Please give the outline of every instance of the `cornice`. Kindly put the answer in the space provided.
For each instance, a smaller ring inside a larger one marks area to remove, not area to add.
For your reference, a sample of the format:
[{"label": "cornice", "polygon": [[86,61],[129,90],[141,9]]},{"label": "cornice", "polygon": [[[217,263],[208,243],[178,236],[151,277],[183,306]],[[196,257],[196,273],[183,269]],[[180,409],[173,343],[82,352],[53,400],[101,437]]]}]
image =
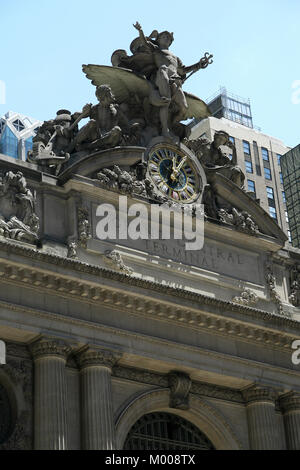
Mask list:
[{"label": "cornice", "polygon": [[[35,260],[65,268],[71,269],[76,272],[91,274],[105,279],[114,281],[155,292],[168,296],[199,303],[199,305],[216,307],[223,311],[242,314],[261,320],[268,320],[279,326],[289,326],[300,331],[300,323],[288,317],[258,309],[241,305],[231,302],[217,299],[201,294],[169,286],[156,282],[141,279],[134,276],[81,262],[81,261],[41,252],[37,249],[35,249],[5,240],[0,240],[0,247],[7,252],[31,258]],[[12,265],[6,260],[0,261],[0,278],[5,276],[6,280],[18,281],[35,285],[53,290],[53,288],[66,294],[76,295],[87,300],[99,300],[99,293],[104,290],[101,288],[96,289],[87,283],[74,280],[67,281],[62,275],[47,273],[47,275],[38,272],[36,268],[30,268]],[[190,324],[195,323],[191,318]]]},{"label": "cornice", "polygon": [[[152,297],[146,298],[140,294],[133,293],[127,290],[122,291],[106,286],[99,287],[95,284],[91,284],[79,280],[71,279],[51,273],[37,272],[32,268],[23,268],[18,265],[0,262],[0,278],[15,285],[38,288],[39,292],[43,289],[50,294],[66,296],[80,301],[102,305],[112,309],[141,317],[152,318],[161,321],[168,322],[186,327],[236,339],[237,337],[251,343],[262,344],[281,349],[290,349],[292,343],[295,339],[296,333],[290,334],[275,330],[271,330],[271,324],[269,327],[242,322],[238,319],[230,318],[222,313],[214,313],[203,311],[204,302],[199,302],[199,307],[175,305],[168,301],[156,299]],[[293,326],[297,326],[298,331],[300,326],[299,322],[293,322]],[[221,302],[220,312],[224,312],[224,306]],[[196,300],[198,296],[193,294],[191,299]],[[266,312],[259,311],[262,315]]]},{"label": "cornice", "polygon": [[[269,371],[272,375],[280,373],[293,377],[298,377],[299,373],[292,369],[288,369],[270,364],[265,362],[260,362],[251,359],[202,348],[196,346],[184,343],[180,343],[170,340],[160,338],[118,328],[80,319],[74,318],[48,311],[26,307],[6,302],[0,301],[0,307],[11,311],[29,315],[40,319],[63,323],[66,325],[71,325],[75,327],[84,328],[91,331],[91,338],[95,337],[95,329],[110,336],[117,335],[121,338],[126,338],[131,341],[138,340],[144,340],[153,345],[153,350],[159,347],[170,346],[175,347],[179,354],[182,350],[186,354],[197,353],[201,353],[201,356],[211,358],[220,362],[228,360],[243,367],[252,366],[261,368],[266,371]],[[74,343],[74,339],[70,337],[69,341]],[[279,349],[271,344],[272,349]],[[290,348],[289,342],[287,347]]]}]

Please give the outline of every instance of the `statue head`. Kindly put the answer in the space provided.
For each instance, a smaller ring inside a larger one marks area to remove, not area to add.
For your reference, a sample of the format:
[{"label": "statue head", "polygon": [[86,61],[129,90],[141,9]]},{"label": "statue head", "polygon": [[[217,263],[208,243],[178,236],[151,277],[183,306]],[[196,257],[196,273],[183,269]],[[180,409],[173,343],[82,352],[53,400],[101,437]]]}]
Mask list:
[{"label": "statue head", "polygon": [[230,135],[224,131],[216,131],[214,137],[214,142],[216,147],[221,147],[219,146],[225,145],[228,143]]},{"label": "statue head", "polygon": [[96,96],[99,101],[104,104],[111,104],[115,102],[115,98],[109,85],[100,85],[102,86],[98,86],[96,90]]},{"label": "statue head", "polygon": [[68,110],[63,109],[58,111],[57,110],[57,115],[55,119],[55,124],[58,124],[63,126],[66,127],[70,126],[71,120],[71,112]]},{"label": "statue head", "polygon": [[156,41],[161,48],[166,48],[170,47],[174,40],[174,35],[173,31],[171,34],[169,31],[163,31],[157,35],[157,37]]}]

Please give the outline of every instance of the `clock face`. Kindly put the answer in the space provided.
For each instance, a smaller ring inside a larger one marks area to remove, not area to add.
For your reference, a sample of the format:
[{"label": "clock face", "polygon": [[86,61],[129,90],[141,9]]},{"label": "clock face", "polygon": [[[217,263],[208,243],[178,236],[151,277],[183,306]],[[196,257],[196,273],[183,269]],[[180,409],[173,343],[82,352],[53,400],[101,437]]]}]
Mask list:
[{"label": "clock face", "polygon": [[196,167],[192,159],[178,148],[172,146],[165,145],[163,146],[157,146],[149,153],[148,168],[149,176],[156,187],[164,196],[168,197],[174,201],[180,203],[192,203],[199,197],[201,184],[201,180]]}]

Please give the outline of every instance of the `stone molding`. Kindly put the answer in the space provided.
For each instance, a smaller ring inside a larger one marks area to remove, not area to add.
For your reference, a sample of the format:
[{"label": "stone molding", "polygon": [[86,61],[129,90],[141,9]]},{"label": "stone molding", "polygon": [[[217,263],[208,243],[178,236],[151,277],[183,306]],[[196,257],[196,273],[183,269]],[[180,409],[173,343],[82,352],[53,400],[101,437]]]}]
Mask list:
[{"label": "stone molding", "polygon": [[[95,333],[95,329],[111,336],[120,335],[121,338],[126,338],[130,341],[134,341],[139,337],[137,333],[118,328],[100,324],[96,324],[91,322],[75,318],[63,316],[54,312],[45,311],[40,309],[35,309],[28,307],[23,307],[18,305],[0,301],[1,308],[24,315],[25,311],[29,315],[44,320],[49,320],[57,322],[62,322],[66,325],[83,328],[91,331],[93,336]],[[192,351],[213,359],[218,361],[229,360],[236,364],[238,364],[242,367],[249,365],[256,368],[258,364],[257,360],[251,360],[238,356],[229,355],[218,351],[214,351],[198,347],[185,344],[181,344],[173,341],[163,341],[163,343],[172,347],[176,346],[181,351],[185,351],[189,353]],[[297,375],[297,371],[276,366],[268,363],[259,363],[265,372],[266,371],[273,373],[271,374],[279,373],[293,377],[294,380]],[[148,344],[152,344],[153,348],[160,347],[162,343],[162,341],[156,337],[152,336],[147,338]],[[290,341],[285,347],[290,349]],[[275,345],[271,345],[270,348],[275,349]],[[276,346],[276,349],[280,349],[284,351],[284,349]]]},{"label": "stone molding", "polygon": [[248,388],[242,391],[243,396],[245,401],[247,405],[254,403],[265,402],[270,402],[274,404],[275,407],[275,401],[277,397],[277,395],[276,391],[268,387],[258,386],[255,385]]},{"label": "stone molding", "polygon": [[88,349],[80,352],[76,355],[77,361],[81,370],[88,367],[97,366],[106,367],[111,369],[121,358],[123,354],[116,352],[108,350],[96,350]]},{"label": "stone molding", "polygon": [[[113,378],[123,379],[147,384],[167,389],[170,385],[168,375],[150,372],[146,370],[131,368],[120,366],[114,366],[112,374]],[[190,391],[191,394],[229,401],[237,403],[244,404],[242,393],[238,390],[206,383],[192,381]]]},{"label": "stone molding", "polygon": [[[185,300],[195,301],[204,305],[213,306],[235,313],[244,314],[256,318],[275,321],[279,325],[291,326],[300,328],[299,322],[292,320],[289,316],[285,316],[245,306],[238,305],[233,302],[220,300],[201,294],[194,293],[189,291],[164,285],[160,283],[141,279],[127,274],[84,263],[78,260],[40,252],[36,249],[32,249],[10,241],[4,241],[0,240],[0,248],[6,249],[8,253],[20,254],[36,260],[65,268],[72,269],[77,272],[95,275],[99,277],[124,283],[136,287],[150,290],[175,297],[179,297]],[[0,261],[0,278],[4,277],[8,280],[14,280],[52,289],[57,287],[59,292],[68,293],[67,285],[71,287],[70,294],[74,285],[75,289],[74,294],[79,294],[79,296],[97,300],[98,299],[97,290],[94,297],[95,288],[86,289],[88,286],[78,281],[66,281],[66,279],[58,277],[53,274],[40,273],[36,270],[25,267],[15,266]]]},{"label": "stone molding", "polygon": [[170,393],[170,408],[185,410],[187,410],[190,408],[189,399],[189,395],[191,387],[192,382],[188,374],[178,371],[171,371],[168,377],[169,381]]},{"label": "stone molding", "polygon": [[34,360],[37,360],[45,357],[54,356],[59,357],[66,360],[71,351],[71,347],[61,340],[43,339],[30,345],[30,349]]},{"label": "stone molding", "polygon": [[296,411],[300,412],[300,393],[291,392],[287,394],[282,396],[281,395],[279,402],[280,406],[284,413],[287,413]]}]

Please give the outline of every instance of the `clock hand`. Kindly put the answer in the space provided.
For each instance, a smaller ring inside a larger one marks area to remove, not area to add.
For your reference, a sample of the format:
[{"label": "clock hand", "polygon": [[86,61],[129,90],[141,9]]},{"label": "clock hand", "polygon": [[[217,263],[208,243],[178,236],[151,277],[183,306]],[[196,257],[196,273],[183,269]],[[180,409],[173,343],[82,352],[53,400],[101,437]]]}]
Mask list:
[{"label": "clock hand", "polygon": [[181,161],[177,168],[178,173],[179,172],[183,166],[187,159],[186,155]]},{"label": "clock hand", "polygon": [[174,181],[176,181],[179,175],[181,169],[185,163],[187,159],[186,155],[181,161],[177,167],[175,169],[173,165],[173,171],[171,175],[171,179]]},{"label": "clock hand", "polygon": [[174,156],[172,160],[173,164],[172,169],[174,172],[176,169],[176,157]]}]

